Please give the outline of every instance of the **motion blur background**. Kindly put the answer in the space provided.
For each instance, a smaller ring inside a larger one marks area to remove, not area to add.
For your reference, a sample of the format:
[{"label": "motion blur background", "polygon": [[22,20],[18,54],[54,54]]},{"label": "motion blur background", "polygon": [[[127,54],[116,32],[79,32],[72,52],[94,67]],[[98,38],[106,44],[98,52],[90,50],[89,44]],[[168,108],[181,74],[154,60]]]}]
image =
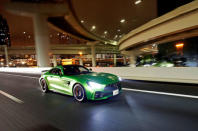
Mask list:
[{"label": "motion blur background", "polygon": [[[85,0],[81,1],[77,0],[1,0],[0,7],[0,44],[8,46],[6,50],[4,46],[1,46],[0,53],[0,66],[3,67],[7,66],[12,67],[33,67],[40,66],[37,61],[37,52],[35,46],[36,44],[34,19],[35,19],[33,15],[41,13],[38,7],[33,7],[33,5],[41,5],[42,8],[50,6],[51,4],[56,5],[55,9],[59,8],[59,4],[64,12],[53,13],[45,9],[41,10],[47,14],[46,22],[48,25],[48,33],[50,50],[48,51],[49,59],[49,66],[72,64],[81,64],[87,66],[110,67],[122,66],[143,67],[198,67],[198,47],[197,43],[198,39],[197,34],[187,35],[187,33],[176,39],[173,39],[166,42],[151,41],[138,43],[139,45],[133,47],[129,46],[123,50],[118,47],[122,44],[121,39],[130,32],[140,27],[150,21],[159,18],[172,11],[193,1],[194,0],[174,0],[170,1],[156,0],[94,0]],[[95,48],[95,55],[93,56],[89,42],[93,42],[98,41],[94,48]],[[123,53],[123,51],[132,51],[133,56]],[[69,17],[74,17],[76,26],[72,21]],[[24,8],[27,5],[33,9]],[[95,63],[91,60],[95,56]],[[180,29],[177,34],[182,33]],[[198,3],[194,3],[195,6]]]}]

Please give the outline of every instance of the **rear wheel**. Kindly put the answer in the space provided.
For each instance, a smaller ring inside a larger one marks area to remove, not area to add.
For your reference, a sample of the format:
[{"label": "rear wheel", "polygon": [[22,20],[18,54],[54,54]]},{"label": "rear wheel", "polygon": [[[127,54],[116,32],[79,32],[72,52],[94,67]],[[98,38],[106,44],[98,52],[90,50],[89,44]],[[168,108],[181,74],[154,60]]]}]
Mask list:
[{"label": "rear wheel", "polygon": [[86,101],[86,94],[84,89],[82,85],[78,84],[76,84],[73,89],[73,95],[76,100],[80,102],[82,102]]},{"label": "rear wheel", "polygon": [[47,93],[48,91],[48,86],[45,80],[46,79],[41,79],[40,82],[42,92]]}]

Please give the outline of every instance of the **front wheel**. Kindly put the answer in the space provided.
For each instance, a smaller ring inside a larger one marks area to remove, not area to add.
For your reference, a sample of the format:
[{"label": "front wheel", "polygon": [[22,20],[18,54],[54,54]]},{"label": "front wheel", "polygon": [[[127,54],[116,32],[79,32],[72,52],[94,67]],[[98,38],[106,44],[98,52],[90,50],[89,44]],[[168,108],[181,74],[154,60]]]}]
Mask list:
[{"label": "front wheel", "polygon": [[42,92],[47,93],[48,91],[48,86],[45,80],[46,79],[41,79],[40,82]]},{"label": "front wheel", "polygon": [[73,89],[73,95],[76,100],[80,102],[82,102],[86,101],[86,94],[84,89],[82,85],[78,84],[76,84]]}]

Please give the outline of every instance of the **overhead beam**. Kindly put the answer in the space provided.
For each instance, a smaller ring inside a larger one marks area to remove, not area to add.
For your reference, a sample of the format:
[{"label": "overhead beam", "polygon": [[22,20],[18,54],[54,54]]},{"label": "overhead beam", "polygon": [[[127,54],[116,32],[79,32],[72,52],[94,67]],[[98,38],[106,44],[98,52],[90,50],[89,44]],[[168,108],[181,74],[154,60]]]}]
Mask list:
[{"label": "overhead beam", "polygon": [[[88,55],[86,54],[91,54],[91,46],[89,45],[69,45],[65,46],[61,45],[55,45],[57,46],[52,46],[51,48],[51,52],[49,52],[55,55],[67,54],[71,54],[78,55],[80,50],[83,54]],[[27,54],[29,55],[37,53],[35,51],[35,47],[33,46],[29,46],[27,47],[9,47],[8,49],[8,53],[11,55],[16,55],[20,54],[23,55]],[[105,45],[101,46],[100,45],[96,45],[96,54],[119,54],[120,52],[118,51],[118,47],[109,45]],[[1,50],[0,54],[4,54],[3,50],[2,52]]]},{"label": "overhead beam", "polygon": [[19,2],[9,2],[4,5],[5,9],[15,14],[27,16],[32,15],[36,13],[40,14],[44,14],[50,16],[63,16],[69,13],[67,7],[66,9],[67,5],[66,3],[55,3],[57,4],[53,3],[35,3]]}]

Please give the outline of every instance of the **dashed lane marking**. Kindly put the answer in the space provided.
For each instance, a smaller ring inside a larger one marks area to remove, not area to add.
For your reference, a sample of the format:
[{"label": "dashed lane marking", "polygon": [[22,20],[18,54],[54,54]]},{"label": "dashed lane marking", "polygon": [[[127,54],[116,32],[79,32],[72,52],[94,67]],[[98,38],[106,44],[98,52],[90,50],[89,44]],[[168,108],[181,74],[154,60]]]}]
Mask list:
[{"label": "dashed lane marking", "polygon": [[25,103],[21,100],[5,92],[1,90],[0,89],[0,94],[1,94],[7,97],[15,102],[20,103],[18,104],[22,104]]}]

